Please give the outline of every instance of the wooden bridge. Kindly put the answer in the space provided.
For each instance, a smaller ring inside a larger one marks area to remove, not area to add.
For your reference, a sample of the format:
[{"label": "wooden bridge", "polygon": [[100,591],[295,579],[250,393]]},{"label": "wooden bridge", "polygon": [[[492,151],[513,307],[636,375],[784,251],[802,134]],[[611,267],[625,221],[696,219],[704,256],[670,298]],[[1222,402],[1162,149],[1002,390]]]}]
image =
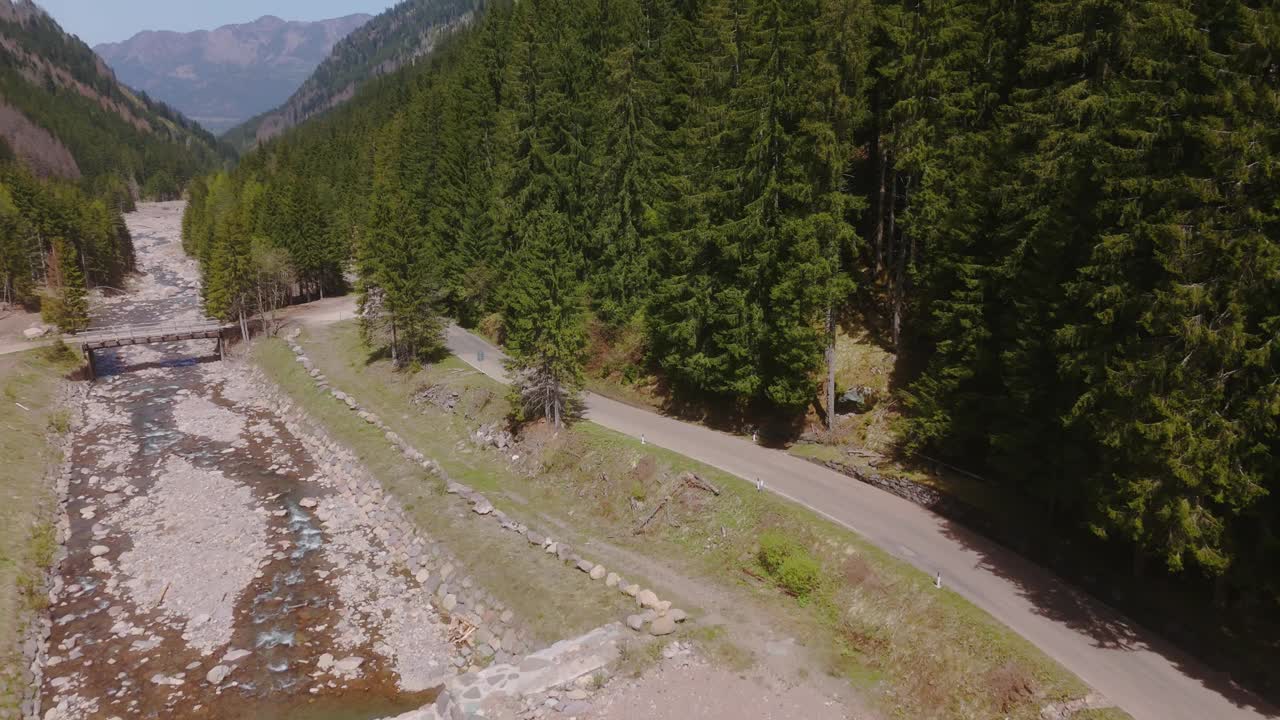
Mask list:
[{"label": "wooden bridge", "polygon": [[191,321],[178,321],[93,328],[65,338],[70,344],[79,345],[86,355],[90,378],[97,378],[94,363],[94,351],[100,349],[203,339],[216,339],[219,358],[224,357],[225,334],[230,327],[215,320],[202,319]]}]

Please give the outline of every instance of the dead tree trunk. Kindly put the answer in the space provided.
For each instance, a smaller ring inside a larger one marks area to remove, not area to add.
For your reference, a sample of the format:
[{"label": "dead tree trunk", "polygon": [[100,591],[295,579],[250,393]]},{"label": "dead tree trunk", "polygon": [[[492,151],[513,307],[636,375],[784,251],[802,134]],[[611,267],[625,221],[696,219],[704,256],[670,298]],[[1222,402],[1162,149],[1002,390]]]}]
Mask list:
[{"label": "dead tree trunk", "polygon": [[833,304],[829,301],[827,309],[827,347],[825,352],[827,369],[826,386],[825,391],[827,424],[828,430],[834,432],[835,428],[835,410],[836,400],[835,396],[836,390],[835,386],[836,364],[836,333],[835,312]]}]

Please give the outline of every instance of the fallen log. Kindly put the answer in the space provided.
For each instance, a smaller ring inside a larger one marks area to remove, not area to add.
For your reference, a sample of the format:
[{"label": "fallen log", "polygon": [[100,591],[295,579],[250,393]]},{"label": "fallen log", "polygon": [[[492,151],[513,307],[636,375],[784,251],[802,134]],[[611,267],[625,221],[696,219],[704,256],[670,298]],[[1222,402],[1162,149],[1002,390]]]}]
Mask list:
[{"label": "fallen log", "polygon": [[681,479],[686,485],[712,493],[718,497],[722,492],[714,485],[692,472],[687,472],[681,475]]},{"label": "fallen log", "polygon": [[678,482],[675,486],[640,524],[633,532],[633,535],[641,534],[649,524],[669,502],[685,485]]}]

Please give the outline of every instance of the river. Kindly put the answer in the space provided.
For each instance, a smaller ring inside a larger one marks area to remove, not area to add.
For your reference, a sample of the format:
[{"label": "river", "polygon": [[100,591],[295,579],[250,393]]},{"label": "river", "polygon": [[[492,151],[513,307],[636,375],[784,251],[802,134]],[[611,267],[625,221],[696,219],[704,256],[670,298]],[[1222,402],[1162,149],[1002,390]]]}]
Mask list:
[{"label": "river", "polygon": [[[324,462],[320,464],[271,403],[265,402],[261,376],[244,360],[218,361],[213,340],[99,351],[99,378],[87,394],[75,438],[65,522],[67,556],[54,580],[53,623],[40,698],[46,720],[93,718],[258,718],[264,720],[360,720],[394,714],[427,703],[450,666],[450,645],[423,597],[379,540],[379,528],[347,511]],[[96,326],[200,318],[199,269],[180,249],[181,203],[145,204],[126,218],[136,246],[140,270],[125,294],[95,304]]]}]

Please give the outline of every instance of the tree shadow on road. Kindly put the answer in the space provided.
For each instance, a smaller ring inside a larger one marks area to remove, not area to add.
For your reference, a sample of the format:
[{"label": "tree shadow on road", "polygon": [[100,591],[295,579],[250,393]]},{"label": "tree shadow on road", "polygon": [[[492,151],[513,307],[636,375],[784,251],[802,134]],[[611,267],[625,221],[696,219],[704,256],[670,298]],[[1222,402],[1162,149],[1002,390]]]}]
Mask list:
[{"label": "tree shadow on road", "polygon": [[982,557],[975,567],[980,567],[1011,583],[1020,595],[1031,603],[1038,614],[1087,637],[1094,646],[1100,649],[1124,652],[1149,652],[1161,656],[1180,672],[1238,707],[1251,710],[1266,718],[1280,718],[1280,710],[1252,692],[1240,686],[1228,673],[1212,669],[1152,631],[1130,619],[1100,600],[1069,584],[1054,574],[1015,552],[977,534],[954,521],[942,519],[944,535]]}]

